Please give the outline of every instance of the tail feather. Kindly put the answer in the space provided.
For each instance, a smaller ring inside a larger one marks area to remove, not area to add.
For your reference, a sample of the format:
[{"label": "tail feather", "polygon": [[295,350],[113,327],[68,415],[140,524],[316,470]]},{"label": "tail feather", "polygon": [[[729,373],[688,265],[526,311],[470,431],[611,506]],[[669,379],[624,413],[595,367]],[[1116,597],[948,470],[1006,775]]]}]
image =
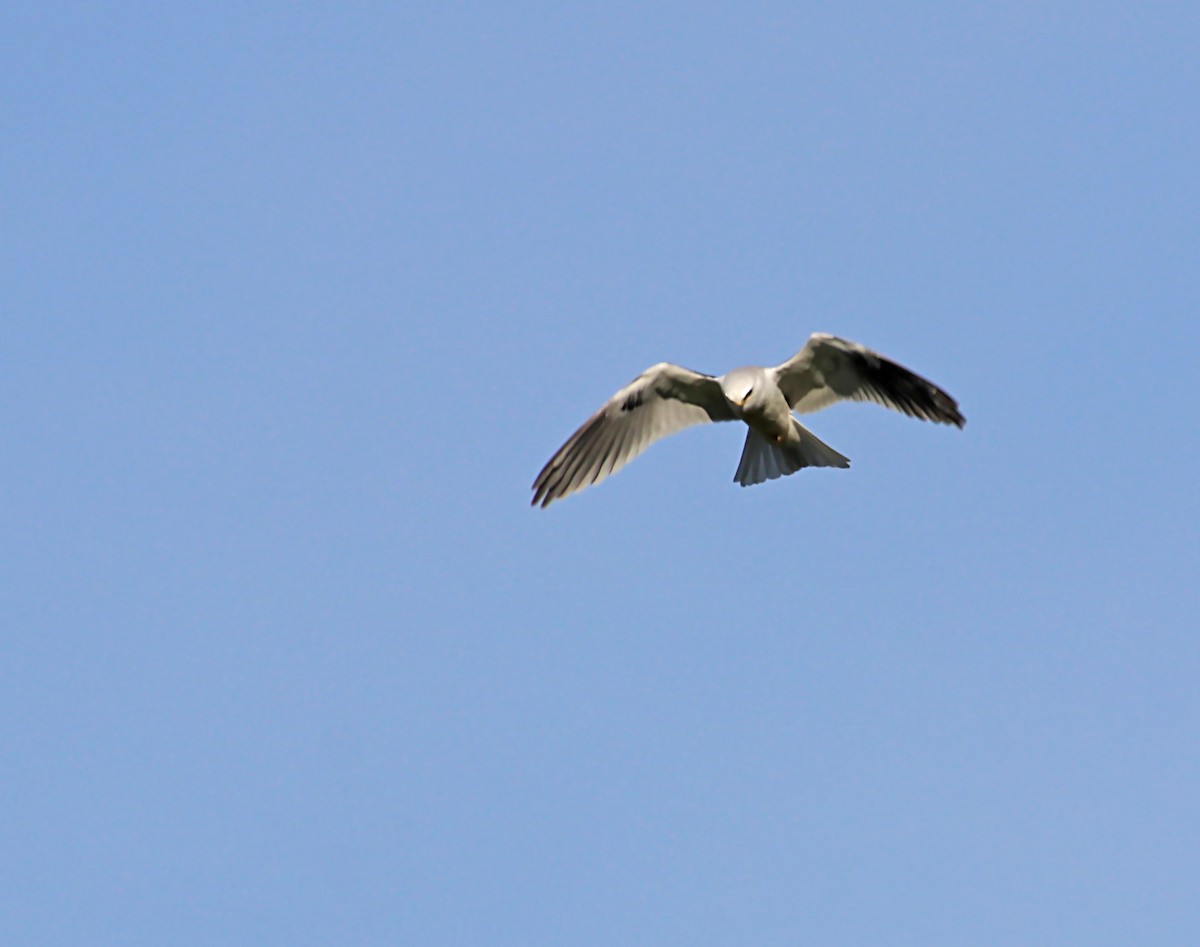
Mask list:
[{"label": "tail feather", "polygon": [[741,459],[733,480],[745,487],[792,474],[805,467],[829,467],[846,468],[850,466],[849,459],[824,443],[793,418],[797,440],[781,445],[772,443],[756,430],[749,428]]}]

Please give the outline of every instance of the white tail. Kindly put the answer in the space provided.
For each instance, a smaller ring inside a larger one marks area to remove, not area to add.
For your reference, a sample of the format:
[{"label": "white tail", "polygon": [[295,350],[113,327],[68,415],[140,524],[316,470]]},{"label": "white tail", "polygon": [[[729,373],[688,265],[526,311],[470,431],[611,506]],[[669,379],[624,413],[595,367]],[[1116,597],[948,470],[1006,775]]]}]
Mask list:
[{"label": "white tail", "polygon": [[850,466],[849,459],[824,443],[793,418],[796,440],[780,445],[772,443],[754,429],[749,429],[740,462],[734,477],[735,481],[745,487],[792,474],[805,467],[829,467],[846,468]]}]

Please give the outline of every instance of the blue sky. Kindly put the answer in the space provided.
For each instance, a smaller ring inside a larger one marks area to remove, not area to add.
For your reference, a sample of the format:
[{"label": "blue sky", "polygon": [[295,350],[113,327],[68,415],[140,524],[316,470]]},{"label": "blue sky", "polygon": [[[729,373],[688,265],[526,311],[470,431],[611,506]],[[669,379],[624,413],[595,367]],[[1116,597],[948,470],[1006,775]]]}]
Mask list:
[{"label": "blue sky", "polygon": [[[1200,936],[1200,670],[1198,554],[1200,216],[1199,17],[1195,4],[411,4],[17,6],[0,23],[3,135],[0,382],[3,429],[0,706],[0,940],[25,944],[1195,944]],[[615,389],[659,359],[714,373],[786,359],[816,329],[863,341],[946,386],[969,419],[962,433],[853,404],[811,418],[814,432],[855,461],[851,471],[814,470],[749,490],[732,484],[742,438],[730,425],[690,431],[659,444],[616,477],[543,511],[528,508],[531,479],[560,442]]]}]

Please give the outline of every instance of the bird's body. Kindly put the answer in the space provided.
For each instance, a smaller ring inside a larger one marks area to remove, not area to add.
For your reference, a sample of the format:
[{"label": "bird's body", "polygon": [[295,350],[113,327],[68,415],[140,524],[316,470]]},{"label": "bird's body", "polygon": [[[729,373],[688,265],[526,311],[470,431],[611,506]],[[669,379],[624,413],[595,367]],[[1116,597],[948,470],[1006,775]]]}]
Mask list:
[{"label": "bird's body", "polygon": [[743,487],[790,474],[808,466],[848,468],[850,460],[819,440],[792,416],[822,409],[839,400],[873,401],[920,419],[963,426],[965,422],[953,398],[932,383],[863,346],[823,333],[815,333],[795,356],[775,368],[750,366],[712,377],[665,362],[657,363],[619,391],[558,450],[534,480],[532,504],[544,506],[609,476],[661,437],[700,423],[741,420],[749,429],[735,479]]},{"label": "bird's body", "polygon": [[758,366],[749,366],[736,369],[717,379],[736,416],[770,441],[781,443],[788,439],[792,432],[790,407],[777,385],[771,383],[767,370]]}]

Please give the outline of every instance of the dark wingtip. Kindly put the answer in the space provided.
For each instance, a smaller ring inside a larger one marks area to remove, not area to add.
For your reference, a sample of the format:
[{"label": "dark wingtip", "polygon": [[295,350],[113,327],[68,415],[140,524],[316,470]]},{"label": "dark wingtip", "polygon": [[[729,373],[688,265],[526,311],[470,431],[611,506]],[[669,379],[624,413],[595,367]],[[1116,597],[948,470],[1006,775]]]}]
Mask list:
[{"label": "dark wingtip", "polygon": [[957,407],[957,403],[947,396],[948,404],[940,405],[942,412],[941,416],[936,418],[939,422],[953,425],[960,430],[965,426],[966,420]]},{"label": "dark wingtip", "polygon": [[956,400],[942,389],[928,380],[895,362],[880,357],[873,371],[880,380],[879,393],[890,399],[896,408],[913,417],[938,423],[951,424],[961,429],[965,424],[966,418],[960,413]]},{"label": "dark wingtip", "polygon": [[940,389],[935,386],[931,386],[936,393],[935,400],[941,414],[934,419],[942,423],[952,424],[961,430],[964,426],[967,420],[959,410],[956,400]]}]

